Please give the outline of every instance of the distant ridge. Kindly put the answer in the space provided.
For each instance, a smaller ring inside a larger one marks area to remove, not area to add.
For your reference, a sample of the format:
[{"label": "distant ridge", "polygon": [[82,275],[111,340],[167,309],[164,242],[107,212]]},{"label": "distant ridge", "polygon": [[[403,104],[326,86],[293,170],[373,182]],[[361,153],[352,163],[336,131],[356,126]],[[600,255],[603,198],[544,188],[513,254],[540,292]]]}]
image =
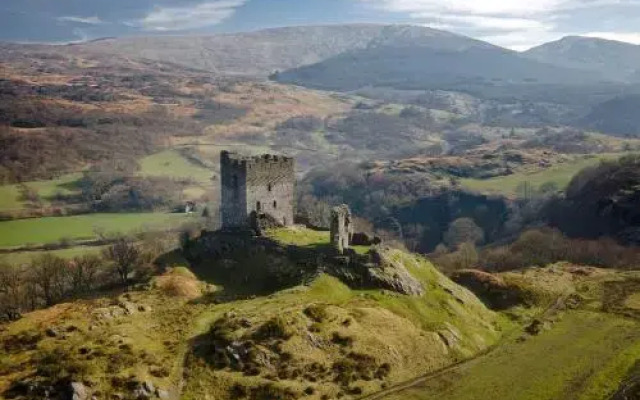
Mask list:
[{"label": "distant ridge", "polygon": [[603,77],[613,80],[638,82],[640,78],[640,46],[629,43],[599,38],[576,36],[568,36],[556,41],[547,43],[529,50],[523,54],[530,59],[565,67],[600,73]]}]

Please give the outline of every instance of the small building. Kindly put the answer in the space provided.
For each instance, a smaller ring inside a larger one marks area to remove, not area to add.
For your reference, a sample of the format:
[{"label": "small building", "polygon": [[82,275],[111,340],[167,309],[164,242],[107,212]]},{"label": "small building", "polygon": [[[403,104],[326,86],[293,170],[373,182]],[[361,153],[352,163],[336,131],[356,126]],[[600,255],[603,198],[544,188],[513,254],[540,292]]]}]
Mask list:
[{"label": "small building", "polygon": [[331,245],[341,254],[343,254],[345,250],[349,249],[353,232],[353,223],[351,211],[348,206],[343,204],[343,205],[333,208],[331,213],[330,236]]},{"label": "small building", "polygon": [[221,173],[221,219],[223,229],[246,228],[251,228],[252,221],[265,215],[283,226],[289,226],[293,224],[294,216],[295,183],[295,160],[289,157],[267,154],[259,156],[244,156],[223,150],[220,157]]}]

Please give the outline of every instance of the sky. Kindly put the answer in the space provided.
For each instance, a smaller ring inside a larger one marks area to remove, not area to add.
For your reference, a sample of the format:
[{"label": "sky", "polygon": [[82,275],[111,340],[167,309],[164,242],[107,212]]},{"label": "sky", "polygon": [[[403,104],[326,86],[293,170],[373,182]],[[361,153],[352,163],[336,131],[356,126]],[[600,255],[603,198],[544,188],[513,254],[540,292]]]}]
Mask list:
[{"label": "sky", "polygon": [[466,35],[516,50],[522,50],[569,35],[591,36],[640,44],[640,0],[306,0],[0,0],[0,41],[65,43],[117,36],[179,35],[250,31],[273,27],[349,23],[396,23],[422,25]]}]

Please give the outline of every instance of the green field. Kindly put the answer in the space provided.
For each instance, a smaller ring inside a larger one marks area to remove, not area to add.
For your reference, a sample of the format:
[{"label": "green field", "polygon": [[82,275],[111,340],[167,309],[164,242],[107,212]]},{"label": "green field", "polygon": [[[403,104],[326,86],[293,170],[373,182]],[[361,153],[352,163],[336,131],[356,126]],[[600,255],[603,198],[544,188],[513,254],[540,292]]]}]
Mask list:
[{"label": "green field", "polygon": [[570,162],[556,165],[550,168],[530,173],[517,173],[512,175],[483,180],[477,179],[464,179],[460,181],[465,188],[482,193],[498,194],[510,197],[518,197],[518,187],[527,182],[533,190],[538,189],[542,184],[549,183],[555,183],[559,189],[564,189],[570,182],[574,175],[584,168],[596,165],[602,160],[615,158],[615,155],[607,155],[598,157],[586,157]]},{"label": "green field", "polygon": [[462,400],[506,399],[515,400],[544,400],[560,399],[601,400],[611,395],[640,356],[640,326],[637,322],[612,315],[583,311],[572,311],[561,316],[561,320],[555,323],[551,329],[521,342],[514,342],[504,345],[494,352],[455,371],[432,379],[419,386],[385,397],[386,400],[425,400],[429,399]]},{"label": "green field", "polygon": [[189,221],[189,217],[182,214],[150,213],[135,213],[131,214],[94,214],[66,217],[51,217],[0,222],[0,247],[16,247],[31,244],[40,244],[53,243],[63,239],[74,240],[92,239],[96,237],[96,232],[117,233],[126,233],[141,230],[163,229],[171,227],[177,227],[181,224]]},{"label": "green field", "polygon": [[[75,182],[82,177],[81,173],[66,174],[54,180],[25,182],[24,185],[34,190],[40,198],[44,206],[49,206],[56,195],[72,195],[78,193],[78,189],[75,185]],[[26,207],[27,203],[21,199],[20,185],[13,184],[0,186],[0,212],[5,211],[19,210]]]},{"label": "green field", "polygon": [[17,209],[23,208],[23,203],[20,199],[20,192],[17,185],[4,185],[0,187],[0,211],[7,211]]},{"label": "green field", "polygon": [[213,173],[210,169],[199,166],[191,162],[182,156],[179,152],[172,150],[168,150],[143,158],[140,162],[140,174],[144,176],[162,176],[180,179],[193,179],[195,182],[203,184],[210,184]]}]

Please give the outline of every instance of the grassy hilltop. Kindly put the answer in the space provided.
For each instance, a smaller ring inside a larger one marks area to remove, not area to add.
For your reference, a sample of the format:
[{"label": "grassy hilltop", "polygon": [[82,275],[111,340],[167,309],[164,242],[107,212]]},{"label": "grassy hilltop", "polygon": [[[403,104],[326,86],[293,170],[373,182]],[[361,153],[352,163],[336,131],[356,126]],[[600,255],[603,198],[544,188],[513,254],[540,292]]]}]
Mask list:
[{"label": "grassy hilltop", "polygon": [[[211,280],[203,282],[183,264],[154,279],[149,289],[135,291],[116,297],[109,296],[66,304],[28,314],[19,321],[8,325],[0,333],[0,341],[6,350],[0,357],[0,391],[7,395],[16,392],[16,382],[26,380],[44,385],[61,379],[82,380],[104,396],[119,393],[129,396],[128,388],[147,381],[168,391],[177,390],[179,379],[185,379],[181,397],[185,399],[282,398],[333,398],[337,396],[356,397],[469,357],[495,343],[511,324],[503,317],[489,310],[470,292],[447,279],[423,258],[397,250],[390,250],[389,257],[406,267],[426,288],[424,296],[412,297],[387,291],[351,289],[334,277],[321,275],[308,285],[288,288],[269,295],[232,300],[231,289]],[[322,245],[328,238],[297,228],[273,232],[272,237],[286,237],[283,245],[296,244],[290,239],[300,234],[302,246]],[[249,353],[241,366],[220,354],[222,341],[233,348],[247,346]],[[223,291],[226,301],[215,301]]]}]

